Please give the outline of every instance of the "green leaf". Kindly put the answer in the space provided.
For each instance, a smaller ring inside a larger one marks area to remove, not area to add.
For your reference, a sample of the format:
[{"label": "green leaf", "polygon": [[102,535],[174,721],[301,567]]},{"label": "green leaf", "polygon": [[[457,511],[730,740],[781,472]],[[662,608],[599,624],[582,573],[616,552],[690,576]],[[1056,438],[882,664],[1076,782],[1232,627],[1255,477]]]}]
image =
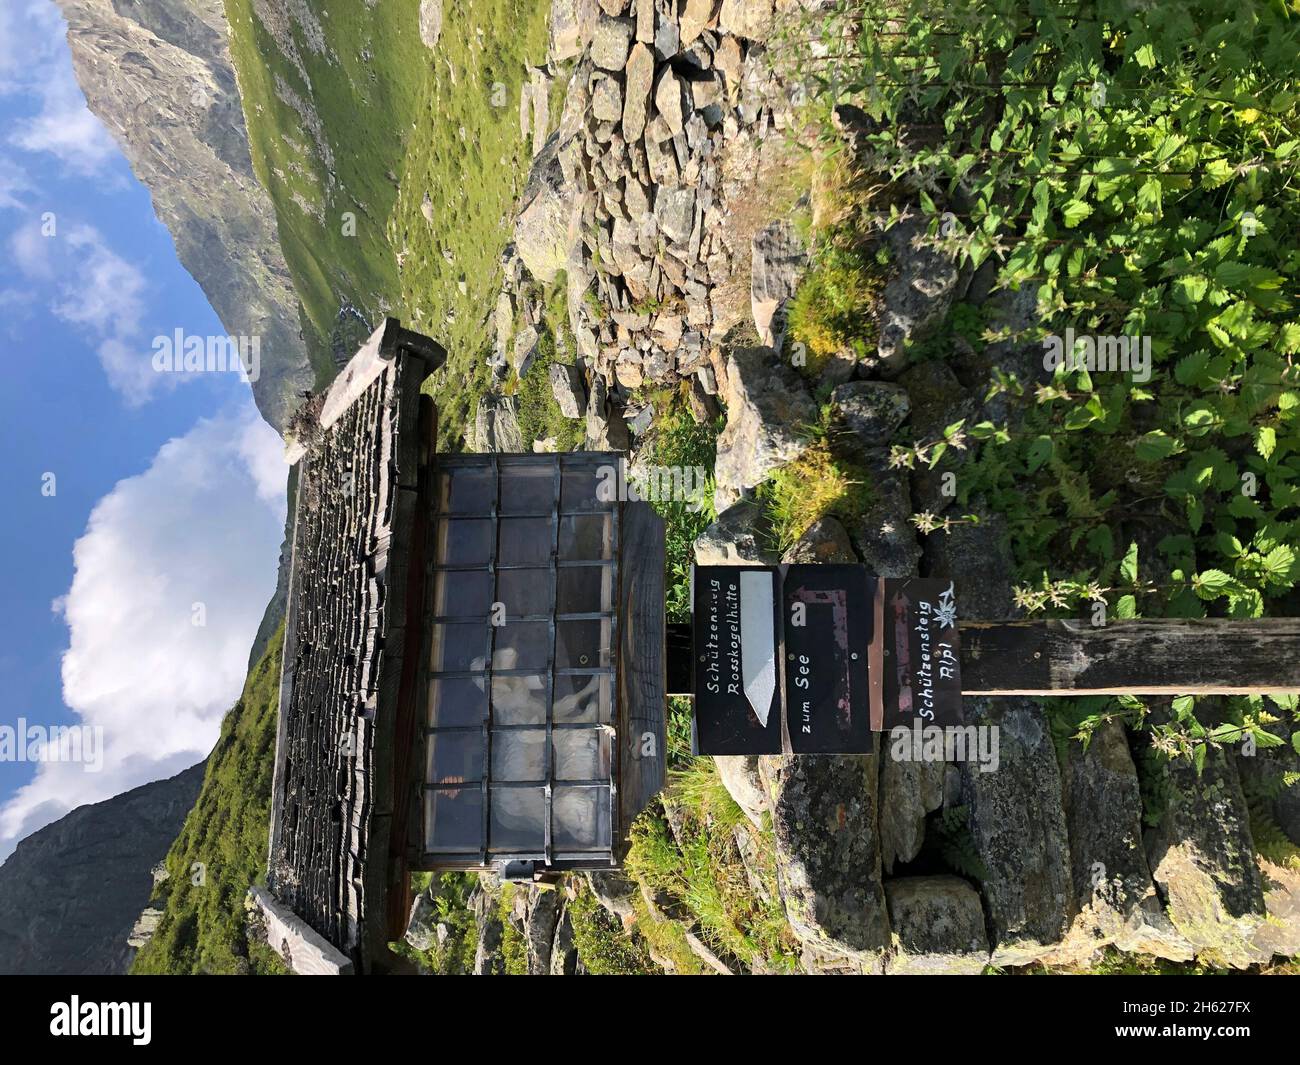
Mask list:
[{"label": "green leaf", "polygon": [[1064,221],[1067,228],[1075,228],[1093,213],[1093,208],[1090,204],[1076,199],[1067,203],[1063,210]]},{"label": "green leaf", "polygon": [[1132,541],[1120,565],[1120,573],[1123,580],[1130,585],[1136,584],[1138,577],[1138,542]]},{"label": "green leaf", "polygon": [[1200,572],[1193,577],[1193,586],[1196,593],[1201,599],[1210,600],[1217,598],[1225,594],[1232,583],[1232,579],[1227,573],[1217,569],[1209,569]]},{"label": "green leaf", "polygon": [[1266,577],[1271,583],[1288,584],[1292,582],[1292,576],[1296,561],[1295,551],[1289,545],[1278,545],[1264,556],[1262,563]]},{"label": "green leaf", "polygon": [[1276,430],[1269,426],[1258,426],[1255,432],[1255,448],[1262,457],[1267,460],[1272,456],[1276,447]]},{"label": "green leaf", "polygon": [[1137,617],[1136,599],[1134,595],[1130,594],[1126,594],[1119,597],[1116,606],[1115,613],[1115,617],[1120,620],[1130,620]]},{"label": "green leaf", "polygon": [[1050,459],[1054,450],[1054,443],[1051,437],[1040,435],[1030,444],[1026,457],[1028,471],[1032,473],[1039,469],[1042,465]]},{"label": "green leaf", "polygon": [[1147,462],[1159,461],[1177,452],[1180,448],[1180,443],[1161,430],[1154,430],[1139,438],[1135,446],[1136,455],[1141,460]]}]

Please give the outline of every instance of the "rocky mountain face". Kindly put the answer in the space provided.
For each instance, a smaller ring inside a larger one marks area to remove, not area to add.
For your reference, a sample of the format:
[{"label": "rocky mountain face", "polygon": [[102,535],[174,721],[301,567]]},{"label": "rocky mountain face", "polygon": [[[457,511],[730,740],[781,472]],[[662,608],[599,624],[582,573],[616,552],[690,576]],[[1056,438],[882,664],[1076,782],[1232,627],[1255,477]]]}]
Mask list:
[{"label": "rocky mountain face", "polygon": [[0,974],[125,974],[134,953],[127,941],[153,890],[152,868],[163,859],[197,797],[204,773],[203,762],[169,779],[153,782],[100,803],[80,807],[22,841],[0,868]]},{"label": "rocky mountain face", "polygon": [[282,430],[301,390],[314,384],[307,348],[300,332],[300,308],[280,247],[272,203],[254,175],[221,0],[57,0],[66,19],[74,69],[92,112],[101,119],[121,146],[137,178],[150,190],[157,215],[173,236],[179,260],[200,285],[230,336],[260,338],[260,368],[252,390],[259,410],[271,425]]}]

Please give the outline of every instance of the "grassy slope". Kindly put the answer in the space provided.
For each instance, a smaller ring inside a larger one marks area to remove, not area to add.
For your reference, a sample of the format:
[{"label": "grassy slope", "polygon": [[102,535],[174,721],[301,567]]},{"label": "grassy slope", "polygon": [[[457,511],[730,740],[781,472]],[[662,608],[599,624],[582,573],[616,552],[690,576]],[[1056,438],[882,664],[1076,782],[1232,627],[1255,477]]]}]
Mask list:
[{"label": "grassy slope", "polygon": [[[487,384],[483,355],[499,277],[495,263],[509,239],[508,217],[527,170],[531,152],[520,136],[518,103],[528,64],[545,62],[547,5],[518,0],[448,0],[440,43],[430,52],[416,33],[418,0],[378,0],[372,7],[307,0],[303,6],[317,16],[325,47],[314,53],[308,43],[316,35],[285,17],[274,33],[256,17],[253,0],[225,0],[255,167],[276,206],[281,244],[314,334],[311,345],[323,380],[333,374],[328,350],[340,307],[350,304],[372,323],[388,313],[442,341],[450,353],[449,367],[435,381],[443,446],[456,446],[473,401]],[[279,44],[291,39],[308,80]],[[420,211],[426,191],[432,200],[433,223]],[[355,215],[355,235],[349,235],[345,213]],[[332,176],[324,158],[333,155]]]},{"label": "grassy slope", "polygon": [[136,974],[261,973],[283,972],[283,967],[264,944],[249,943],[245,934],[243,899],[250,884],[264,880],[266,860],[283,631],[282,627],[250,674],[241,697],[223,721],[221,736],[209,759],[199,797],[165,860],[169,877],[161,886],[164,915],[156,935],[137,956],[131,970]]}]

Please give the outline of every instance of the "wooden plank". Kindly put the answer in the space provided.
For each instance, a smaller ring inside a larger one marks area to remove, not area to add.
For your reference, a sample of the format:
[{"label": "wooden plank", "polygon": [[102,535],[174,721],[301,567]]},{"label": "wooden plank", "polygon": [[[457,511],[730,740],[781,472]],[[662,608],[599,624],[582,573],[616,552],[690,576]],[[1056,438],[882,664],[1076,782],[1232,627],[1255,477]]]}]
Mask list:
[{"label": "wooden plank", "polygon": [[322,429],[329,429],[388,367],[396,352],[391,343],[385,343],[387,333],[397,325],[394,319],[385,319],[349,361],[330,385],[321,410],[319,422]]},{"label": "wooden plank", "polygon": [[[621,519],[618,686],[619,698],[619,833],[625,840],[630,824],[664,786],[666,779],[667,730],[666,719],[665,546],[663,521],[648,503],[625,503]],[[653,745],[653,755],[644,753]]]},{"label": "wooden plank", "polygon": [[962,692],[966,695],[1142,695],[1300,693],[1300,618],[1269,618],[1261,619],[1156,619],[1112,622],[1100,627],[1073,620],[984,622],[960,622]]},{"label": "wooden plank", "polygon": [[264,888],[254,886],[249,889],[248,896],[259,912],[264,923],[268,943],[295,973],[302,975],[353,975],[354,970],[352,961],[289,909],[281,904]]},{"label": "wooden plank", "polygon": [[285,782],[284,777],[285,769],[284,762],[288,712],[291,703],[294,678],[293,673],[297,652],[296,636],[295,581],[298,576],[296,564],[301,507],[301,498],[304,469],[292,470],[290,476],[295,479],[288,588],[286,598],[286,618],[282,649],[281,675],[278,698],[276,744],[275,748],[268,851],[269,873],[274,876],[273,860],[279,849]]}]

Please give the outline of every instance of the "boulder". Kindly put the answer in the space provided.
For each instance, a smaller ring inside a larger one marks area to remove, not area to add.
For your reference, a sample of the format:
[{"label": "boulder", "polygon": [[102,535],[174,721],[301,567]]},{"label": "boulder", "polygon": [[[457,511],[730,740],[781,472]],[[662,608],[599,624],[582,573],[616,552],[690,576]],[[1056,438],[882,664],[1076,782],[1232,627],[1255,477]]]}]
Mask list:
[{"label": "boulder", "polygon": [[576,419],[584,417],[587,400],[587,391],[582,371],[575,365],[552,363],[549,370],[549,379],[556,402],[563,416],[567,418]]},{"label": "boulder", "polygon": [[1086,751],[1081,742],[1071,740],[1062,764],[1063,790],[1071,857],[1074,895],[1080,909],[1058,959],[1086,965],[1103,946],[1113,945],[1124,951],[1150,954],[1176,961],[1189,960],[1194,953],[1186,940],[1176,932],[1156,892],[1142,843],[1142,803],[1139,783],[1122,723],[1112,720],[1093,733]]},{"label": "boulder", "polygon": [[721,32],[727,33],[757,41],[766,40],[772,29],[774,17],[774,0],[722,0],[721,8],[718,15],[718,27]]},{"label": "boulder", "polygon": [[405,942],[415,949],[421,951],[426,951],[432,948],[437,939],[438,914],[435,899],[428,889],[417,895],[413,903],[404,937]]},{"label": "boulder", "polygon": [[882,738],[880,777],[880,810],[879,827],[882,866],[886,874],[892,873],[896,863],[908,863],[920,854],[925,838],[926,815],[942,806],[944,798],[944,783],[947,766],[946,762],[895,758],[887,735]]},{"label": "boulder", "polygon": [[633,900],[638,896],[639,890],[636,884],[619,871],[591,872],[587,874],[588,883],[597,902],[623,925],[627,926],[635,920],[635,908]]},{"label": "boulder", "polygon": [[790,223],[778,220],[763,228],[753,237],[751,247],[751,310],[758,333],[764,344],[774,346],[776,341],[772,326],[774,318],[787,299],[794,295],[807,262],[807,253],[794,228]]},{"label": "boulder", "polygon": [[1289,786],[1285,782],[1289,774],[1300,774],[1300,754],[1295,746],[1294,729],[1284,720],[1269,725],[1269,731],[1284,740],[1281,746],[1268,748],[1258,747],[1249,753],[1242,749],[1237,751],[1237,766],[1243,787],[1248,795],[1258,796],[1269,814],[1282,832],[1293,844],[1300,845],[1300,778]]},{"label": "boulder", "polygon": [[694,542],[694,553],[696,565],[774,565],[777,561],[777,553],[770,548],[771,533],[761,508],[753,502],[743,500],[726,509]]},{"label": "boulder", "polygon": [[597,22],[591,39],[590,56],[594,65],[609,72],[621,72],[627,63],[635,30],[635,21],[628,19],[618,18],[614,19],[601,19]]},{"label": "boulder", "polygon": [[561,143],[559,133],[552,135],[534,161],[522,198],[523,205],[515,223],[514,238],[519,257],[535,279],[549,285],[566,265],[580,237],[582,201],[577,185],[565,176],[566,166],[575,166],[581,158],[581,143],[576,137]]},{"label": "boulder", "polygon": [[419,33],[422,43],[431,49],[435,48],[440,37],[443,21],[443,5],[442,0],[421,0],[418,16]]},{"label": "boulder", "polygon": [[800,375],[767,348],[738,348],[729,354],[726,364],[726,389],[727,423],[718,441],[715,480],[719,501],[725,508],[746,489],[760,484],[772,470],[797,458],[809,446],[805,428],[816,421],[818,411]]},{"label": "boulder", "polygon": [[655,89],[654,97],[656,110],[663,119],[670,133],[675,135],[683,132],[684,126],[682,103],[682,91],[680,83],[669,66],[665,66],[658,79]]},{"label": "boulder", "polygon": [[655,14],[655,0],[635,0],[635,37],[637,41],[646,44],[653,44],[654,40]]},{"label": "boulder", "polygon": [[910,412],[908,392],[900,386],[879,381],[855,381],[837,386],[831,394],[831,402],[848,429],[855,434],[861,447],[874,448],[883,446],[889,443]]},{"label": "boulder", "polygon": [[962,618],[968,620],[1004,620],[1016,616],[1009,574],[1013,573],[1008,530],[1003,516],[987,509],[980,500],[971,500],[971,509],[979,521],[974,524],[956,524],[947,532],[935,532],[925,537],[921,570],[927,576],[953,578],[956,582],[956,594]]},{"label": "boulder", "polygon": [[559,63],[578,56],[591,38],[599,14],[596,0],[552,0],[549,23],[549,56],[554,62]]},{"label": "boulder", "polygon": [[[1151,872],[1176,930],[1193,946],[1199,958],[1214,964],[1242,968],[1262,959],[1250,944],[1266,914],[1263,885],[1249,828],[1249,814],[1232,754],[1221,749],[1210,750],[1200,774],[1189,759],[1174,759],[1159,768],[1155,791],[1164,798],[1156,827],[1147,830],[1145,844]],[[1208,721],[1214,719],[1220,700],[1205,699],[1196,708]],[[1165,711],[1152,709],[1159,718]]]},{"label": "boulder", "polygon": [[718,0],[683,0],[679,17],[680,45],[688,48],[708,27],[714,16]]},{"label": "boulder", "polygon": [[543,889],[537,885],[530,885],[527,890],[527,908],[524,922],[527,966],[529,975],[548,975],[551,970],[553,945],[559,920],[562,897],[561,893],[552,887]]},{"label": "boulder", "polygon": [[788,564],[811,563],[817,564],[840,563],[856,563],[857,559],[847,532],[839,521],[830,515],[817,520],[784,554],[782,562]]},{"label": "boulder", "polygon": [[539,335],[535,326],[528,325],[515,336],[510,357],[510,362],[517,375],[522,378],[527,372],[538,353],[539,341]]},{"label": "boulder", "polygon": [[954,875],[908,877],[884,881],[889,917],[898,948],[885,967],[888,974],[979,974],[988,963],[990,953],[982,904],[978,892],[966,881]]},{"label": "boulder", "polygon": [[927,222],[918,215],[908,214],[887,232],[888,247],[900,273],[884,287],[877,350],[881,365],[887,372],[900,372],[906,364],[906,344],[928,337],[944,320],[953,303],[958,279],[958,270],[950,256],[925,242]]},{"label": "boulder", "polygon": [[592,88],[591,103],[592,114],[598,121],[605,122],[619,121],[623,113],[623,98],[621,86],[615,78],[602,75],[597,78]]},{"label": "boulder", "polygon": [[598,374],[593,377],[586,410],[586,434],[589,449],[599,451],[626,451],[630,441],[626,424],[621,410],[610,403],[605,379]]},{"label": "boulder", "polygon": [[576,975],[579,961],[569,908],[565,906],[557,923],[550,956],[549,975]]},{"label": "boulder", "polygon": [[875,756],[838,756],[792,757],[765,757],[761,763],[771,799],[778,886],[787,918],[796,936],[820,955],[847,960],[860,971],[880,971],[883,952],[890,944],[890,927],[880,873],[880,855],[877,828],[877,765]]},{"label": "boulder", "polygon": [[910,519],[913,514],[909,484],[905,472],[889,467],[887,452],[882,449],[867,452],[863,458],[871,491],[870,500],[860,519],[851,525],[849,531],[858,554],[870,573],[887,577],[904,577],[916,574],[920,553],[915,531]]},{"label": "boulder", "polygon": [[622,127],[624,140],[630,144],[640,139],[644,133],[650,92],[654,71],[654,57],[648,46],[637,41],[632,47],[625,71],[625,96],[622,117]]},{"label": "boulder", "polygon": [[769,810],[769,801],[760,774],[758,757],[745,756],[713,756],[719,777],[728,792],[753,825],[761,830],[763,826],[763,814]]},{"label": "boulder", "polygon": [[1060,775],[1052,737],[1043,709],[1028,698],[964,698],[964,721],[968,725],[998,728],[999,768],[985,773],[976,762],[961,763],[962,801],[967,808],[970,838],[981,868],[980,883],[989,919],[994,965],[1023,966],[1045,956],[1064,935],[1072,905],[1071,867]]},{"label": "boulder", "polygon": [[480,887],[474,891],[468,904],[474,915],[478,934],[473,971],[473,975],[505,975],[505,960],[502,948],[504,936],[504,923],[501,918],[498,898]]},{"label": "boulder", "polygon": [[654,216],[659,229],[669,240],[679,244],[689,240],[694,223],[696,191],[692,188],[669,188],[661,187],[656,190],[654,209]]},{"label": "boulder", "polygon": [[679,28],[676,20],[670,17],[663,17],[659,21],[654,34],[654,51],[657,59],[665,62],[676,56],[680,49],[680,41]]},{"label": "boulder", "polygon": [[518,453],[526,450],[518,421],[516,397],[489,393],[480,397],[475,417],[470,444],[470,451],[487,452]]}]

